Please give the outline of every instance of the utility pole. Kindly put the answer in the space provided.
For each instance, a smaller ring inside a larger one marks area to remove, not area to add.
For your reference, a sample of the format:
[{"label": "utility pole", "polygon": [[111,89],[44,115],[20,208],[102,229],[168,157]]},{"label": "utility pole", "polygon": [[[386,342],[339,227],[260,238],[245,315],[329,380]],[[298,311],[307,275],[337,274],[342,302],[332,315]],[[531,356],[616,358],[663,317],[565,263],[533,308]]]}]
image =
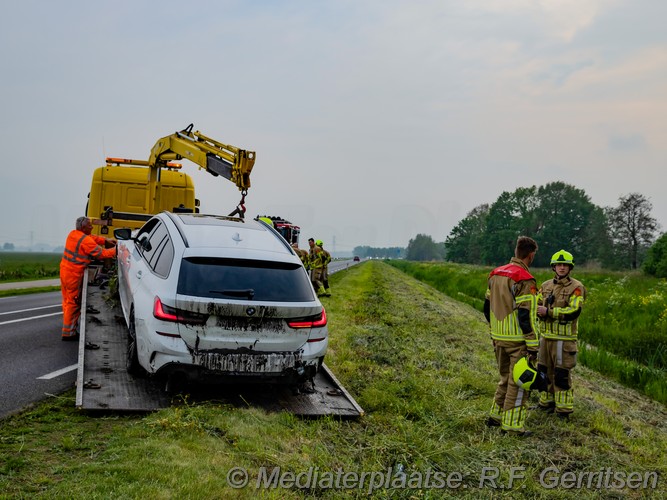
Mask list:
[{"label": "utility pole", "polygon": [[332,238],[332,253],[335,253],[336,251],[336,241],[335,234]]}]

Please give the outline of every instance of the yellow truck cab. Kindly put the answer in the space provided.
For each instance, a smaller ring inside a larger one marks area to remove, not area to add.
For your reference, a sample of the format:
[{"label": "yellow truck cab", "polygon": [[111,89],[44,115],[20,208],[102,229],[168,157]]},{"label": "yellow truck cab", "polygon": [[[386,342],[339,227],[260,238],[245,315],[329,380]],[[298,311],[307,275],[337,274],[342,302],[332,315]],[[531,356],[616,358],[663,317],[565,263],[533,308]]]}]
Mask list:
[{"label": "yellow truck cab", "polygon": [[[114,229],[125,227],[133,229],[139,228],[155,213],[165,211],[187,213],[198,212],[199,201],[195,199],[194,183],[189,175],[169,168],[161,169],[159,181],[155,189],[160,191],[155,198],[159,202],[151,209],[150,168],[143,166],[125,166],[118,163],[98,168],[94,171],[87,207],[87,215],[93,222],[93,234],[112,234]],[[107,162],[114,162],[110,157]]]}]

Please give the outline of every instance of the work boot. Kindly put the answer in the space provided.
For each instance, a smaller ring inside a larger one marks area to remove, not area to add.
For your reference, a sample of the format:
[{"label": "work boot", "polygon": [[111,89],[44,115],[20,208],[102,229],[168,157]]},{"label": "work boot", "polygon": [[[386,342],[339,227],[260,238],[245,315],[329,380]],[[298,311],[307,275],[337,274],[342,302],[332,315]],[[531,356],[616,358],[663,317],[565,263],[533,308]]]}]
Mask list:
[{"label": "work boot", "polygon": [[569,419],[569,413],[559,412],[556,413],[557,417],[561,420],[568,421]]},{"label": "work boot", "polygon": [[486,420],[484,424],[488,427],[497,427],[501,426],[501,422],[498,420],[494,418],[489,416]]},{"label": "work boot", "polygon": [[529,437],[533,435],[532,431],[525,430],[520,432],[515,432],[504,430],[500,430],[501,435],[506,435],[524,438]]},{"label": "work boot", "polygon": [[317,296],[320,297],[325,296],[326,294],[326,292],[323,286],[319,286],[321,287],[317,290]]},{"label": "work boot", "polygon": [[325,295],[326,297],[330,297],[331,296],[331,292],[329,288],[326,288],[325,291]]},{"label": "work boot", "polygon": [[71,334],[62,334],[61,339],[63,341],[77,341],[79,340],[79,336],[78,331],[77,333]]},{"label": "work boot", "polygon": [[537,407],[537,409],[547,413],[554,413],[555,409],[555,407],[554,405],[550,405],[546,406],[538,404]]}]

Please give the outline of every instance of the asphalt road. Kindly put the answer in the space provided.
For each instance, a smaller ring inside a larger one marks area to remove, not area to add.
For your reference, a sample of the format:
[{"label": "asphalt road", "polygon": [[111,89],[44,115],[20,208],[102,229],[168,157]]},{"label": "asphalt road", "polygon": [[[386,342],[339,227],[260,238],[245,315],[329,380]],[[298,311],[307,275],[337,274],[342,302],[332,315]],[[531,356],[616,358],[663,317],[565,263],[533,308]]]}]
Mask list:
[{"label": "asphalt road", "polygon": [[75,385],[78,342],[64,342],[60,341],[62,322],[61,292],[49,292],[28,295],[0,298],[0,418],[21,410],[30,404],[61,393]]}]

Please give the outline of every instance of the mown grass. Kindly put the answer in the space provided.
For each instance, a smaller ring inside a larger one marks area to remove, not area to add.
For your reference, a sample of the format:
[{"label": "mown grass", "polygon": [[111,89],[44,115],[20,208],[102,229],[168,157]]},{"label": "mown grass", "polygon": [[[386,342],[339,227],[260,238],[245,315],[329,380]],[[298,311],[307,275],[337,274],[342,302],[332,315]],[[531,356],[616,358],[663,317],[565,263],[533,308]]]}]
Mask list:
[{"label": "mown grass", "polygon": [[[391,472],[392,485],[430,473],[460,473],[464,479],[457,489],[381,488],[370,495],[375,498],[569,498],[574,490],[540,482],[540,475],[548,466],[579,475],[611,471],[620,473],[658,471],[657,489],[574,488],[578,498],[662,496],[667,492],[667,409],[583,367],[575,371],[576,413],[570,422],[562,422],[552,416],[530,412],[527,425],[536,435],[526,439],[504,436],[483,424],[498,378],[483,314],[378,261],[370,261],[331,276],[333,295],[327,303],[331,340],[327,363],[367,413],[359,420],[320,419],[304,420],[285,413],[269,413],[253,408],[236,408],[216,401],[205,404],[183,404],[148,415],[92,417],[75,410],[72,392],[0,423],[0,498],[325,498],[366,498],[369,488],[329,488],[318,482],[305,489],[254,488],[262,466],[299,474],[315,467],[320,473]],[[227,473],[236,466],[248,470],[251,485],[235,491],[227,483]],[[480,481],[486,467],[499,472],[495,488]],[[523,475],[507,489],[511,471]]]},{"label": "mown grass", "polygon": [[[584,364],[633,388],[640,390],[652,398],[663,403],[667,403],[667,280],[632,273],[604,272],[575,269],[573,276],[583,282],[588,290],[583,312],[579,320],[579,337],[581,341],[579,361]],[[490,267],[442,263],[420,263],[404,261],[389,261],[391,265],[425,282],[456,299],[469,304],[481,311]],[[551,270],[537,269],[531,271],[539,284],[553,276]]]},{"label": "mown grass", "polygon": [[16,252],[0,252],[0,282],[22,281],[55,278],[59,277],[59,266],[62,255],[58,253]]}]

